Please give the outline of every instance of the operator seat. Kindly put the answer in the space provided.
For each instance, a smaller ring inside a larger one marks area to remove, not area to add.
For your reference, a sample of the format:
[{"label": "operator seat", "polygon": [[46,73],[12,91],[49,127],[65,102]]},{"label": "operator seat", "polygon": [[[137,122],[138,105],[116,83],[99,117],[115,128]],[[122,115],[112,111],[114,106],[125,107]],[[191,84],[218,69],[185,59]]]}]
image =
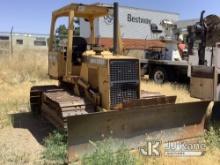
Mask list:
[{"label": "operator seat", "polygon": [[77,36],[74,36],[73,39],[73,47],[72,45],[73,49],[72,58],[72,63],[75,65],[81,65],[82,60],[82,56],[83,52],[85,52],[87,49],[87,42],[85,38]]}]

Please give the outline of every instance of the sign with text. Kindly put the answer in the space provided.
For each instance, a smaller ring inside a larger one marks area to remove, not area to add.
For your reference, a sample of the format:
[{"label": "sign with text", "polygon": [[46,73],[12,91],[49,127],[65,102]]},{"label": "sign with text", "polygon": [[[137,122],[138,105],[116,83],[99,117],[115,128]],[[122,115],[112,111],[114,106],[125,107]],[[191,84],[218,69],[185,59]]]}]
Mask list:
[{"label": "sign with text", "polygon": [[130,14],[127,14],[127,21],[130,22],[144,24],[151,24],[151,20],[147,18],[143,18],[139,16],[134,16]]}]

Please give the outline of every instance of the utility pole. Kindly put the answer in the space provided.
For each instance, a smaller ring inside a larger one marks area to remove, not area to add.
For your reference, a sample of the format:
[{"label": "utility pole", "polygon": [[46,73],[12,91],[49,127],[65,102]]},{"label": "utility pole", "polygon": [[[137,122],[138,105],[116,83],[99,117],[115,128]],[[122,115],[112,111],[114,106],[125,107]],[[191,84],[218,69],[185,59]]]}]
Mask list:
[{"label": "utility pole", "polygon": [[14,30],[13,26],[12,26],[10,34],[11,40],[11,54],[13,57],[13,28]]}]

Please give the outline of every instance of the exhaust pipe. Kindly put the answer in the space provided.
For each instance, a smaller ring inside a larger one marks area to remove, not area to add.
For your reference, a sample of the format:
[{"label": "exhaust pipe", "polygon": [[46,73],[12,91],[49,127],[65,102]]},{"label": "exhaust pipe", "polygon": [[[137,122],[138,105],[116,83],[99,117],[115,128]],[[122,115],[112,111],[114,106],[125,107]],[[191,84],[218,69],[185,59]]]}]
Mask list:
[{"label": "exhaust pipe", "polygon": [[200,35],[201,43],[199,45],[198,56],[199,54],[199,65],[205,65],[205,52],[206,44],[207,32],[207,28],[204,21],[204,17],[205,11],[203,10],[200,17],[200,26],[201,30],[200,28],[201,33]]},{"label": "exhaust pipe", "polygon": [[119,45],[118,40],[119,42],[119,35],[118,37],[119,33],[119,28],[118,30],[119,26],[118,13],[118,3],[116,2],[114,2],[114,23],[113,27],[114,25],[113,29],[114,27],[113,32],[113,53],[114,55],[119,54]]}]

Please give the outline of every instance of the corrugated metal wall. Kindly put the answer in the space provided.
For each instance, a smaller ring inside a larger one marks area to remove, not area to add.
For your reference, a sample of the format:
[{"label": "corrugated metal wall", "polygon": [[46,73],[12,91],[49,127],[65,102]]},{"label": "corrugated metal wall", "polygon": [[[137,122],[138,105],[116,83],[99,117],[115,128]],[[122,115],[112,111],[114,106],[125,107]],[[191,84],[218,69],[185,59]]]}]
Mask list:
[{"label": "corrugated metal wall", "polygon": [[[125,7],[119,7],[119,19],[122,38],[133,39],[158,39],[159,37],[164,35],[164,33],[156,35],[151,32],[151,28],[150,27],[151,23],[157,24],[157,25],[160,30],[164,30],[160,24],[162,20],[166,19],[175,22],[180,19],[179,18],[179,14],[166,12],[149,10],[145,10],[141,9]],[[113,19],[110,17],[102,17],[97,20],[95,24],[96,32],[96,36],[102,38],[111,38],[113,35]],[[90,33],[88,29],[89,24],[85,22],[85,21],[81,19],[80,22],[80,28],[81,26],[80,32],[81,36],[85,37],[89,37]],[[132,17],[135,17],[132,22]]]}]

